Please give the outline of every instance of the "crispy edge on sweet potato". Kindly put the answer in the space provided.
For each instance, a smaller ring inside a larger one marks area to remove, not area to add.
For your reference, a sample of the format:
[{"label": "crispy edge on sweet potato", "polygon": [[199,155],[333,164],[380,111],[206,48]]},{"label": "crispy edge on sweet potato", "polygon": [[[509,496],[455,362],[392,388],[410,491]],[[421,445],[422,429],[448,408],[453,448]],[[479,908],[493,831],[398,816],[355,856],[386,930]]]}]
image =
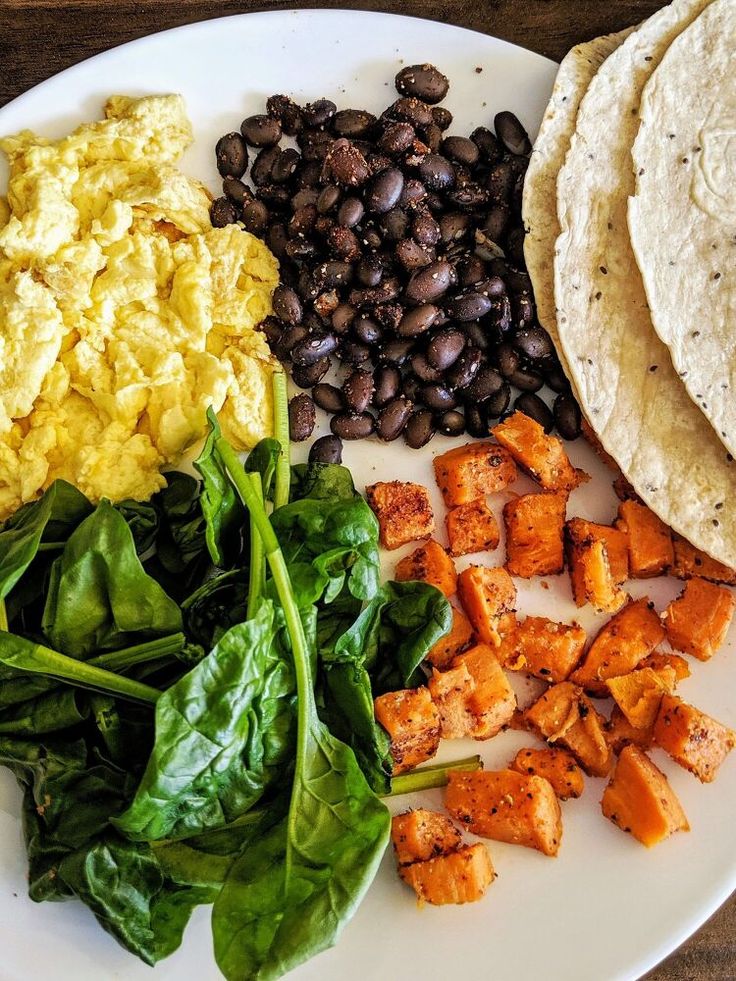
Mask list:
[{"label": "crispy edge on sweet potato", "polygon": [[449,551],[452,556],[457,556],[495,550],[499,544],[500,534],[497,520],[483,498],[450,508],[445,518],[449,545]]},{"label": "crispy edge on sweet potato", "polygon": [[495,647],[501,644],[500,626],[504,615],[513,611],[516,598],[516,590],[512,580],[507,571],[500,567],[489,567],[473,565],[461,572],[458,577],[457,591],[461,603],[479,639]]},{"label": "crispy edge on sweet potato", "polygon": [[439,746],[441,728],[440,716],[427,688],[423,686],[415,689],[407,689],[386,693],[375,698],[374,707],[376,720],[386,730],[391,740],[391,754],[394,761],[393,774],[401,774],[432,758],[436,753]]},{"label": "crispy edge on sweet potato", "polygon": [[626,534],[628,545],[629,573],[632,578],[649,578],[665,574],[674,561],[674,552],[671,530],[656,514],[640,502],[633,500],[626,500],[620,503],[618,510],[618,516],[615,527]]},{"label": "crispy edge on sweet potato", "polygon": [[453,561],[444,548],[435,539],[431,539],[425,544],[420,546],[397,563],[394,572],[394,580],[399,581],[410,581],[415,580],[422,581],[436,587],[447,597],[453,596],[457,588],[457,575]]},{"label": "crispy edge on sweet potato", "polygon": [[388,482],[378,482],[365,488],[367,500],[379,523],[379,532],[381,545],[388,550],[393,550],[409,542],[429,538],[436,527],[427,489],[419,484],[395,480]]},{"label": "crispy edge on sweet potato", "polygon": [[651,654],[639,663],[639,668],[650,667],[659,672],[662,668],[669,667],[674,671],[676,684],[690,676],[691,672],[687,661],[679,655],[656,650]]},{"label": "crispy edge on sweet potato", "polygon": [[445,805],[452,816],[474,834],[513,844],[517,844],[536,849],[552,857],[559,851],[562,837],[562,825],[559,801],[549,781],[542,777],[524,775],[508,769],[499,771],[478,771],[470,773],[451,772],[446,792]]},{"label": "crispy edge on sweet potato", "polygon": [[493,648],[481,642],[455,658],[449,670],[442,672],[434,670],[428,684],[429,690],[439,710],[443,738],[469,737],[476,739],[488,739],[498,733],[510,720],[516,707],[516,697],[496,656]]},{"label": "crispy edge on sweet potato", "polygon": [[688,820],[680,803],[665,776],[637,745],[629,744],[622,749],[609,783],[604,792],[601,804],[603,814],[622,830],[631,834],[646,847],[650,847],[665,839],[675,831],[690,831]]},{"label": "crispy edge on sweet potato", "polygon": [[583,662],[570,677],[571,681],[596,695],[606,696],[607,692],[605,685],[606,679],[628,673],[638,666],[640,662],[652,652],[664,638],[664,628],[658,615],[648,598],[644,597],[638,600],[632,600],[603,626],[593,641]]},{"label": "crispy edge on sweet potato", "polygon": [[417,862],[422,862],[453,851],[461,845],[462,841],[461,833],[447,816],[424,808],[417,808],[394,816],[392,820],[391,837],[398,864],[405,865]]},{"label": "crispy edge on sweet potato", "polygon": [[429,650],[426,659],[433,667],[440,669],[447,668],[455,656],[461,653],[471,645],[473,638],[473,628],[466,615],[454,606],[452,612],[453,619],[450,631],[443,637]]},{"label": "crispy edge on sweet potato", "polygon": [[700,578],[693,578],[688,581],[679,597],[667,606],[663,618],[667,639],[673,648],[691,655],[702,661],[709,660],[722,645],[731,623],[736,605],[736,599],[730,590]]},{"label": "crispy edge on sweet potato", "polygon": [[555,622],[544,617],[528,617],[516,624],[515,628],[503,638],[499,653],[499,658],[507,670],[524,672],[551,683],[557,683],[565,680],[581,659],[586,641],[586,633],[578,623],[568,624]]},{"label": "crispy edge on sweet potato", "polygon": [[629,576],[628,538],[625,532],[615,527],[594,522],[578,517],[573,517],[566,522],[565,529],[565,536],[568,549],[575,545],[600,540],[605,544],[612,579],[616,585],[621,585]]},{"label": "crispy edge on sweet potato", "polygon": [[610,718],[604,725],[603,729],[605,738],[614,754],[618,755],[625,746],[632,743],[642,749],[649,749],[653,743],[653,725],[646,729],[633,727],[619,707],[614,704]]},{"label": "crispy edge on sweet potato", "polygon": [[657,671],[650,667],[640,668],[624,675],[607,679],[606,685],[616,703],[631,725],[636,728],[651,730],[655,722],[663,695],[673,691],[677,680],[674,668],[666,666]]},{"label": "crispy edge on sweet potato", "polygon": [[573,754],[587,774],[594,776],[606,776],[610,770],[612,759],[611,751],[603,731],[605,720],[596,710],[581,688],[567,681],[549,687],[541,697],[524,711],[524,716],[531,729],[548,742],[561,745]]},{"label": "crispy edge on sweet potato", "polygon": [[509,451],[515,461],[527,472],[547,491],[571,491],[589,478],[587,474],[575,469],[572,465],[559,438],[546,434],[543,427],[537,422],[517,409],[509,418],[493,427],[492,433],[500,444]]},{"label": "crispy edge on sweet potato", "polygon": [[560,801],[580,797],[584,789],[584,781],[583,772],[570,752],[556,748],[541,749],[523,748],[517,753],[509,768],[526,775],[537,775],[548,779]]},{"label": "crispy edge on sweet potato", "polygon": [[450,853],[402,867],[398,870],[402,880],[413,888],[420,904],[427,903],[435,905],[462,904],[479,900],[496,877],[487,847],[481,841],[470,845],[462,845]]},{"label": "crispy edge on sweet potato", "polygon": [[693,546],[685,539],[673,532],[674,559],[672,565],[668,571],[674,577],[686,580],[696,577],[706,579],[712,582],[728,585],[736,585],[736,571],[719,562]]},{"label": "crispy edge on sweet potato", "polygon": [[656,744],[671,756],[673,760],[693,774],[703,783],[713,782],[719,767],[736,744],[736,732],[674,695],[665,694],[662,699],[654,728],[654,739]]},{"label": "crispy edge on sweet potato", "polygon": [[[590,532],[591,523],[573,517],[565,526],[565,550],[569,572],[573,598],[577,606],[582,607],[588,602],[599,612],[615,613],[626,603],[627,595],[620,587],[617,581],[621,573],[620,566],[615,577],[609,556],[608,545],[603,535]],[[582,527],[586,527],[586,534],[578,534]]]},{"label": "crispy edge on sweet potato", "polygon": [[506,534],[506,567],[511,574],[524,578],[530,578],[536,575],[550,575],[562,573],[564,566],[563,532],[567,499],[567,492],[523,495],[507,502],[502,510]]},{"label": "crispy edge on sweet potato", "polygon": [[433,464],[436,480],[447,507],[468,504],[488,494],[502,490],[517,478],[517,470],[511,455],[508,451],[495,443],[487,442],[474,442],[450,450],[434,458]]}]

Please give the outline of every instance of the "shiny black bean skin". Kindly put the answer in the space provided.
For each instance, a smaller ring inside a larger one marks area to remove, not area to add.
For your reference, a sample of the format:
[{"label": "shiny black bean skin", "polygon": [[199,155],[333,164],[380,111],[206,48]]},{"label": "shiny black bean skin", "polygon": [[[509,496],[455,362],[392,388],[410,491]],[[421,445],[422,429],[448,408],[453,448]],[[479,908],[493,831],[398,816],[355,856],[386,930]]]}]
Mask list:
[{"label": "shiny black bean skin", "polygon": [[420,381],[427,383],[432,382],[439,382],[442,378],[442,372],[430,364],[426,354],[423,352],[415,352],[410,359],[411,369]]},{"label": "shiny black bean skin", "polygon": [[429,303],[425,303],[406,312],[398,325],[397,332],[401,338],[412,338],[424,333],[429,330],[439,317],[440,311],[436,305]]},{"label": "shiny black bean skin", "polygon": [[554,354],[554,347],[548,333],[542,328],[538,326],[531,326],[515,331],[512,340],[514,347],[522,354],[528,358],[537,361],[549,358]]},{"label": "shiny black bean skin", "polygon": [[347,197],[340,205],[337,215],[338,224],[346,228],[352,228],[359,224],[364,214],[364,207],[359,198],[353,197]]},{"label": "shiny black bean skin", "polygon": [[409,218],[405,211],[397,207],[384,214],[379,221],[379,227],[386,240],[392,242],[397,242],[406,237],[408,233],[409,225]]},{"label": "shiny black bean skin", "polygon": [[466,344],[466,338],[462,331],[452,328],[447,328],[437,332],[428,343],[426,354],[427,360],[431,366],[439,371],[444,372],[454,364],[460,356]]},{"label": "shiny black bean skin", "polygon": [[503,382],[501,388],[483,403],[484,410],[488,418],[500,418],[509,406],[511,395],[510,387],[507,382]]},{"label": "shiny black bean skin", "polygon": [[271,171],[271,178],[275,183],[280,184],[288,182],[295,172],[301,158],[299,153],[292,148],[286,148],[275,159]]},{"label": "shiny black bean skin", "polygon": [[468,403],[475,403],[484,401],[494,395],[503,388],[504,382],[498,371],[488,365],[482,365],[473,380],[463,391],[463,395]]},{"label": "shiny black bean skin", "polygon": [[269,147],[278,143],[282,134],[281,124],[279,120],[264,114],[257,114],[244,119],[241,125],[241,133],[246,142],[253,147]]},{"label": "shiny black bean skin", "polygon": [[291,352],[293,348],[304,341],[309,335],[309,330],[305,325],[301,324],[286,329],[283,333],[280,342],[280,347],[286,351]]},{"label": "shiny black bean skin", "polygon": [[259,328],[265,336],[268,344],[273,349],[279,345],[284,331],[284,324],[274,316],[269,316],[260,324]]},{"label": "shiny black bean skin", "polygon": [[413,339],[407,338],[397,338],[391,340],[384,345],[381,353],[382,359],[390,364],[402,365],[408,360],[413,348]]},{"label": "shiny black bean skin", "polygon": [[368,210],[374,213],[383,214],[394,208],[398,203],[404,184],[404,175],[398,168],[391,166],[382,171],[374,177],[366,195],[365,203]]},{"label": "shiny black bean skin", "polygon": [[488,436],[490,429],[487,414],[485,408],[485,404],[469,404],[465,407],[464,420],[466,429],[469,435],[475,438],[482,438]]},{"label": "shiny black bean skin", "polygon": [[540,374],[526,367],[519,366],[513,373],[509,375],[507,380],[515,387],[524,392],[538,392],[543,386],[544,380]]},{"label": "shiny black bean skin", "polygon": [[487,127],[477,127],[471,134],[470,138],[478,147],[482,156],[488,163],[493,164],[500,160],[503,155],[503,149],[497,137]]},{"label": "shiny black bean skin", "polygon": [[432,122],[431,124],[421,129],[418,135],[422,143],[429,147],[430,151],[434,153],[439,152],[442,141],[442,130]]},{"label": "shiny black bean skin", "polygon": [[553,404],[553,416],[556,427],[561,436],[567,440],[575,440],[580,436],[582,424],[581,412],[577,403],[571,394],[564,393],[558,395]]},{"label": "shiny black bean skin", "polygon": [[328,333],[320,335],[311,335],[294,347],[291,351],[292,360],[295,364],[310,365],[324,357],[331,355],[337,347],[337,340],[334,334]]},{"label": "shiny black bean skin", "polygon": [[492,307],[492,303],[488,296],[478,292],[469,292],[453,298],[447,305],[448,314],[454,319],[461,322],[476,321],[489,313]]},{"label": "shiny black bean skin", "polygon": [[362,369],[355,369],[344,382],[342,388],[343,397],[348,411],[355,415],[359,415],[367,409],[371,401],[374,390],[374,385],[372,372]]},{"label": "shiny black bean skin", "polygon": [[223,227],[238,220],[238,210],[233,202],[224,195],[215,199],[212,203],[210,209],[210,218],[211,222],[214,227]]},{"label": "shiny black bean skin", "polygon": [[369,346],[359,341],[347,338],[343,338],[340,344],[338,355],[341,361],[347,364],[359,365],[369,361],[371,356],[371,350]]},{"label": "shiny black bean skin", "polygon": [[369,255],[363,257],[358,263],[356,267],[356,278],[360,285],[368,288],[377,286],[380,283],[384,273],[384,262],[380,256],[376,255]]},{"label": "shiny black bean skin", "polygon": [[401,392],[408,400],[414,404],[419,401],[419,390],[423,383],[422,381],[412,374],[408,374],[403,377],[401,385]]},{"label": "shiny black bean skin", "polygon": [[392,155],[403,153],[410,147],[416,137],[416,133],[413,126],[407,122],[391,122],[386,125],[382,134],[378,141],[378,147],[385,153]]},{"label": "shiny black bean skin", "polygon": [[388,442],[395,440],[404,429],[411,415],[414,406],[405,396],[398,396],[384,405],[379,412],[375,431],[381,440]]},{"label": "shiny black bean skin", "polygon": [[412,236],[417,243],[422,246],[433,246],[437,244],[441,236],[440,224],[429,214],[420,214],[415,217],[411,225],[411,232]]},{"label": "shiny black bean skin", "polygon": [[332,328],[336,334],[341,335],[346,334],[354,322],[356,315],[356,310],[350,305],[346,303],[341,303],[336,307],[331,316],[331,322]]},{"label": "shiny black bean skin", "polygon": [[317,210],[320,214],[324,215],[328,213],[337,205],[341,198],[342,194],[340,188],[333,184],[328,184],[323,188],[318,197],[316,203]]},{"label": "shiny black bean skin", "polygon": [[359,138],[368,134],[376,122],[376,117],[371,113],[365,110],[346,109],[336,112],[332,118],[331,128],[336,135],[351,138],[349,139]]},{"label": "shiny black bean skin", "polygon": [[485,325],[478,322],[470,322],[463,324],[463,329],[470,344],[477,348],[482,352],[487,352],[491,346],[491,340],[488,329]]},{"label": "shiny black bean skin", "polygon": [[442,412],[447,410],[456,408],[458,404],[458,400],[456,396],[447,386],[440,383],[431,383],[420,386],[418,394],[420,401],[424,403],[427,407],[437,412]]},{"label": "shiny black bean skin", "polygon": [[245,141],[240,133],[232,132],[221,137],[216,144],[216,160],[218,171],[222,177],[228,177],[241,178],[247,169],[248,161],[248,149]]},{"label": "shiny black bean skin", "polygon": [[315,270],[313,276],[313,280],[319,291],[326,289],[334,289],[345,285],[351,281],[352,275],[352,267],[350,263],[339,260],[330,260],[319,265]]},{"label": "shiny black bean skin", "polygon": [[532,322],[535,316],[533,301],[530,295],[524,294],[512,294],[510,298],[512,317],[518,329],[528,327]]},{"label": "shiny black bean skin", "polygon": [[419,166],[419,177],[427,188],[436,191],[444,191],[454,186],[456,178],[455,169],[449,160],[440,154],[430,153],[425,156]]},{"label": "shiny black bean skin", "polygon": [[278,146],[271,146],[263,149],[258,153],[251,167],[250,176],[252,183],[258,188],[263,186],[271,181],[272,170],[278,158],[282,152]]},{"label": "shiny black bean skin", "polygon": [[398,242],[395,248],[395,254],[396,258],[403,268],[409,272],[413,272],[429,265],[436,259],[436,252],[434,248],[430,246],[423,246],[419,244],[412,238],[405,238]]},{"label": "shiny black bean skin", "polygon": [[424,446],[432,439],[436,432],[433,413],[429,409],[423,408],[413,412],[406,424],[404,431],[404,438],[407,445],[414,449],[418,449]]},{"label": "shiny black bean skin", "polygon": [[446,411],[439,416],[437,420],[437,429],[443,435],[453,437],[460,436],[465,430],[465,419],[463,413],[453,409]]},{"label": "shiny black bean skin", "polygon": [[449,89],[449,80],[434,66],[430,64],[408,66],[400,70],[395,77],[395,85],[398,92],[402,95],[420,99],[431,105],[441,102],[445,97]]},{"label": "shiny black bean skin", "polygon": [[253,199],[253,194],[249,187],[240,179],[233,177],[225,177],[223,180],[223,191],[226,197],[235,204],[242,207],[248,201]]},{"label": "shiny black bean skin", "polygon": [[527,133],[520,121],[514,114],[508,111],[504,111],[495,115],[494,126],[497,136],[511,153],[521,155],[527,155],[531,152],[532,146]]},{"label": "shiny black bean skin", "polygon": [[379,408],[383,407],[396,398],[400,390],[401,382],[401,374],[397,367],[393,365],[381,365],[374,371],[374,392],[373,401],[375,406]]},{"label": "shiny black bean skin", "polygon": [[554,361],[550,366],[544,366],[543,371],[546,383],[552,391],[562,394],[570,392],[570,384],[561,366],[558,362]]},{"label": "shiny black bean skin", "polygon": [[427,103],[420,99],[411,96],[397,99],[385,112],[385,116],[390,119],[410,122],[416,128],[421,128],[433,124],[432,109]]},{"label": "shiny black bean skin", "polygon": [[308,459],[309,463],[336,464],[342,464],[342,451],[343,447],[340,438],[334,435],[326,435],[315,440],[310,449]]},{"label": "shiny black bean skin", "polygon": [[451,284],[452,274],[450,264],[445,260],[438,260],[427,267],[413,274],[404,291],[405,298],[410,303],[418,305],[430,304],[444,295]]},{"label": "shiny black bean skin", "polygon": [[510,221],[511,211],[509,207],[506,203],[501,202],[494,205],[490,208],[481,227],[487,236],[495,242],[501,242]]},{"label": "shiny black bean skin", "polygon": [[453,211],[441,215],[439,221],[440,237],[443,243],[447,244],[458,242],[467,236],[471,229],[471,220],[469,216],[460,212]]},{"label": "shiny black bean skin", "polygon": [[288,286],[279,284],[274,291],[272,301],[273,308],[275,315],[284,322],[292,326],[301,322],[303,315],[303,310],[301,302],[298,295],[295,290]]},{"label": "shiny black bean skin", "polygon": [[332,384],[320,382],[314,386],[312,393],[312,397],[314,401],[319,407],[325,411],[333,414],[344,411],[345,407],[345,399],[342,391]]},{"label": "shiny black bean skin", "polygon": [[474,255],[470,255],[460,260],[458,267],[459,279],[460,285],[464,287],[474,286],[482,282],[486,276],[486,266],[482,259]]},{"label": "shiny black bean skin", "polygon": [[506,266],[504,271],[498,273],[505,281],[509,291],[514,294],[522,294],[533,295],[533,290],[531,280],[528,274],[521,270]]},{"label": "shiny black bean skin", "polygon": [[507,236],[506,247],[506,252],[511,261],[516,265],[521,266],[525,265],[524,245],[525,233],[523,228],[518,227],[511,230]]},{"label": "shiny black bean skin", "polygon": [[540,397],[532,393],[526,392],[517,397],[514,403],[514,408],[523,412],[544,427],[545,432],[550,433],[554,427],[554,418],[552,413]]},{"label": "shiny black bean skin", "polygon": [[323,126],[335,116],[337,108],[334,102],[323,98],[307,104],[302,111],[302,116],[306,126],[315,128]]},{"label": "shiny black bean skin", "polygon": [[519,353],[515,349],[509,342],[504,342],[498,346],[496,353],[496,361],[499,371],[504,378],[508,378],[512,377],[519,367],[520,359]]},{"label": "shiny black bean skin", "polygon": [[280,121],[283,133],[293,136],[303,127],[303,120],[300,107],[288,96],[279,94],[269,97],[266,104],[267,113]]},{"label": "shiny black bean skin", "polygon": [[288,242],[288,236],[286,228],[282,223],[275,223],[269,226],[266,235],[266,243],[271,252],[275,255],[277,259],[282,260],[286,255],[286,246]]},{"label": "shiny black bean skin", "polygon": [[480,369],[483,355],[477,347],[466,347],[457,359],[448,369],[445,376],[449,385],[456,389],[462,390],[471,384]]},{"label": "shiny black bean skin", "polygon": [[353,331],[357,339],[365,344],[372,345],[377,344],[381,341],[384,332],[381,326],[372,317],[362,316],[354,320]]},{"label": "shiny black bean skin", "polygon": [[510,165],[507,160],[500,160],[492,166],[489,172],[487,180],[487,187],[494,203],[508,203],[511,198],[516,179]]},{"label": "shiny black bean skin", "polygon": [[311,398],[304,393],[291,398],[288,406],[290,439],[295,442],[301,442],[309,438],[313,432],[316,420],[315,405]]},{"label": "shiny black bean skin", "polygon": [[330,427],[334,435],[343,440],[357,440],[365,438],[372,434],[375,427],[375,418],[369,413],[365,412],[360,415],[353,415],[349,413],[343,413],[333,416],[330,423]]},{"label": "shiny black bean skin", "polygon": [[452,123],[453,119],[452,113],[446,108],[439,106],[434,106],[432,110],[432,116],[434,124],[443,132],[447,130]]},{"label": "shiny black bean skin", "polygon": [[331,360],[325,357],[311,365],[292,365],[292,379],[297,386],[304,389],[310,389],[317,385],[329,370],[331,366]]},{"label": "shiny black bean skin", "polygon": [[472,168],[478,163],[480,156],[480,151],[476,143],[467,137],[457,136],[449,136],[442,141],[440,149],[443,155],[449,159],[456,162]]},{"label": "shiny black bean skin", "polygon": [[405,209],[415,209],[427,198],[427,191],[424,185],[420,181],[415,178],[410,178],[404,180],[404,186],[401,195],[399,199],[398,206]]}]

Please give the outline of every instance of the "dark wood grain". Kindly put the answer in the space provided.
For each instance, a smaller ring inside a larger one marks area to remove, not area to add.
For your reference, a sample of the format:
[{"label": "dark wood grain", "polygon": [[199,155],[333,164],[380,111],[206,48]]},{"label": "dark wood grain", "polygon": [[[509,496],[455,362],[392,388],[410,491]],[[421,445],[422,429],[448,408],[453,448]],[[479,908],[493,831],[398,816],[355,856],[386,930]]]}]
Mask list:
[{"label": "dark wood grain", "polygon": [[[290,0],[262,3],[239,0],[149,0],[140,3],[129,0],[55,0],[0,0],[0,105],[66,67],[110,47],[164,29],[217,16],[250,11],[304,7],[345,8],[391,11],[452,23],[504,38],[559,61],[573,44],[636,23],[660,7],[662,0],[364,0],[356,3],[349,0],[328,0],[320,4]],[[736,897],[732,897],[700,931],[646,977],[646,981],[734,981],[736,977]],[[625,931],[626,911],[622,909],[620,921],[609,928]],[[605,888],[605,883],[598,883],[595,888]]]}]

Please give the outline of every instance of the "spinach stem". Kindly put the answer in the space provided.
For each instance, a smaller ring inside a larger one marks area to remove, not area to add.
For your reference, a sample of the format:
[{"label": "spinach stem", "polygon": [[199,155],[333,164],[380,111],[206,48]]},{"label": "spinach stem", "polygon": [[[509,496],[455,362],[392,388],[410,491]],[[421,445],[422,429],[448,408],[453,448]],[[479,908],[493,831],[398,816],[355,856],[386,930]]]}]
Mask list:
[{"label": "spinach stem", "polygon": [[185,635],[180,632],[116,651],[105,653],[89,659],[86,663],[93,666],[116,672],[143,663],[178,653],[182,650],[186,643]]},{"label": "spinach stem", "polygon": [[391,797],[446,786],[451,772],[471,772],[482,769],[481,757],[477,755],[446,764],[439,764],[423,767],[410,773],[400,775],[393,778],[391,782],[391,791],[383,797]]},{"label": "spinach stem", "polygon": [[[250,558],[247,612],[247,619],[251,619],[256,613],[265,585],[265,561],[263,541],[258,531],[253,515],[250,511]],[[263,489],[260,475],[256,473],[246,473],[245,476],[251,483],[254,493],[263,505]]]},{"label": "spinach stem", "polygon": [[274,492],[274,510],[289,503],[291,474],[289,456],[290,435],[289,433],[287,385],[285,372],[280,367],[273,373],[273,401],[274,435],[280,444],[281,448],[276,466]]},{"label": "spinach stem", "polygon": [[7,631],[8,629],[8,623],[6,606],[4,598],[0,598],[0,630]]}]

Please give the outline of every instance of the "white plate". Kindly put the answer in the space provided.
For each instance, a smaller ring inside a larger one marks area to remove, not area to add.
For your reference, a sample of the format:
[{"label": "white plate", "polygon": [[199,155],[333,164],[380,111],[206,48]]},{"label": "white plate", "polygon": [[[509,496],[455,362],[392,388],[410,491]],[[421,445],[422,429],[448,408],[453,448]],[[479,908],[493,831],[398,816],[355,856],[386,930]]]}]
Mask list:
[{"label": "white plate", "polygon": [[[411,893],[398,881],[388,854],[370,894],[336,947],[292,974],[303,981],[342,981],[351,974],[362,981],[395,981],[406,976],[437,980],[460,973],[475,978],[563,981],[634,978],[647,970],[689,935],[723,902],[736,883],[732,817],[736,806],[736,766],[727,764],[714,785],[704,787],[657,751],[656,762],[667,772],[691,819],[692,834],[678,835],[649,852],[602,818],[598,804],[605,783],[588,779],[584,798],[564,805],[565,836],[561,853],[555,861],[523,848],[489,843],[499,877],[483,901],[468,907],[417,910]],[[452,83],[447,105],[455,115],[455,132],[466,133],[504,107],[516,111],[532,133],[536,131],[552,85],[556,66],[541,57],[493,38],[436,23],[378,14],[307,11],[247,15],[198,24],[134,42],[96,57],[37,87],[0,111],[0,133],[31,127],[47,135],[61,135],[76,123],[96,118],[107,95],[178,91],[185,94],[197,141],[185,160],[187,169],[217,186],[213,149],[216,139],[262,105],[266,95],[284,91],[304,101],[325,95],[346,106],[381,109],[394,98],[392,77],[401,65],[430,60],[446,71]],[[33,905],[25,896],[25,861],[19,821],[19,795],[6,770],[0,774],[0,977],[5,981],[51,977],[56,981],[150,979],[151,971],[119,947],[78,903]],[[398,445],[352,444],[345,454],[360,486],[378,479],[415,479],[432,487],[429,459],[443,441],[437,439],[421,455]],[[728,724],[736,727],[736,672],[732,643],[708,665],[694,665],[694,677],[683,684],[684,697]],[[152,972],[157,980],[206,981],[219,977],[212,958],[207,909],[196,912],[181,949]],[[572,458],[598,478],[574,494],[569,512],[609,522],[616,512],[609,477],[585,446],[575,444]],[[576,616],[565,577],[520,588],[520,610],[570,620]],[[502,767],[526,740],[521,733],[506,733],[485,745],[455,743],[443,748],[445,758],[481,751],[489,767]],[[659,609],[678,591],[674,583],[648,584]],[[424,795],[432,807],[441,804],[440,792]],[[435,500],[441,533],[442,508]],[[631,587],[640,596],[647,583]]]}]

